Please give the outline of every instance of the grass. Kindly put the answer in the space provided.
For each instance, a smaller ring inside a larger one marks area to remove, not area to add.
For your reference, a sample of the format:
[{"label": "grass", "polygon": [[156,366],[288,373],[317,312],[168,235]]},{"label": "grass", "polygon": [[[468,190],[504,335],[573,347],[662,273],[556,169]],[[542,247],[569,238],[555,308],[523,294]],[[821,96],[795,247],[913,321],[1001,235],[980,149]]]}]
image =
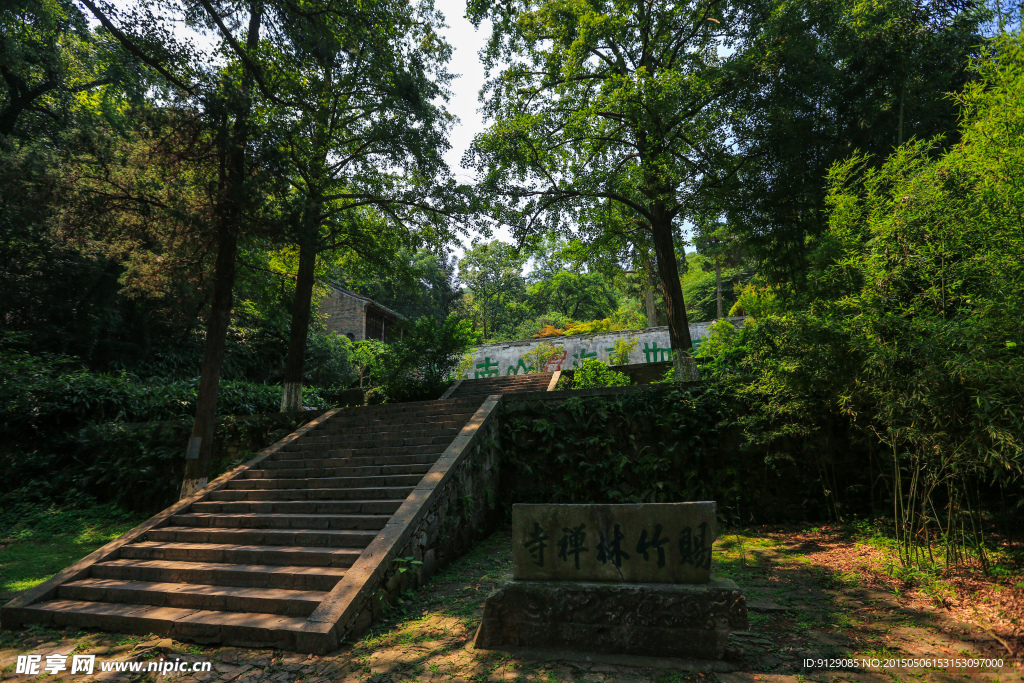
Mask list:
[{"label": "grass", "polygon": [[[739,585],[752,588],[751,599],[767,599],[792,608],[786,612],[749,612],[751,636],[742,641],[743,656],[738,665],[748,672],[770,671],[801,676],[801,652],[812,652],[821,657],[872,656],[923,657],[916,649],[926,643],[915,629],[929,625],[931,610],[908,612],[898,602],[878,596],[868,600],[840,600],[822,586],[838,586],[836,593],[842,593],[851,577],[840,573],[836,582],[817,568],[801,564],[803,544],[792,544],[785,533],[756,530],[728,534],[716,544],[716,567],[723,563],[734,567]],[[419,590],[405,592],[368,634],[340,655],[349,675],[364,680],[421,680],[442,675],[446,680],[517,681],[524,683],[590,682],[602,679],[573,661],[557,662],[532,660],[498,651],[475,650],[470,645],[485,597],[511,570],[511,534],[507,528],[476,544],[469,553],[456,559]],[[0,646],[25,651],[47,641],[66,639],[82,650],[99,646],[137,645],[149,637],[114,634],[63,633],[37,628],[18,633],[0,631]],[[694,683],[714,680],[713,674],[636,666],[621,672],[638,683]],[[218,660],[218,649],[192,645],[186,651]],[[156,650],[121,652],[117,657],[154,657]],[[919,671],[899,671],[900,680],[915,680]],[[273,662],[258,665],[270,674],[277,674]],[[894,637],[907,649],[887,650]],[[974,648],[967,653],[977,658]],[[816,681],[818,674],[805,678]]]},{"label": "grass", "polygon": [[430,590],[408,591],[402,594],[402,602],[391,605],[385,612],[382,620],[354,645],[355,651],[372,651],[378,648],[401,644],[406,645],[437,640],[449,635],[432,630],[427,632],[421,630],[425,619],[435,616],[455,617],[468,629],[475,627],[479,620],[479,612],[487,596],[505,574],[510,574],[512,565],[510,531],[505,529],[474,545],[472,550],[435,575],[430,581]]},{"label": "grass", "polygon": [[764,552],[774,548],[777,544],[772,539],[756,536],[754,531],[748,530],[729,531],[716,541],[714,547],[715,556],[713,562],[715,575],[724,578],[735,578],[747,569],[762,566],[764,562]]},{"label": "grass", "polygon": [[10,593],[25,590],[35,586],[129,530],[145,519],[144,515],[125,512],[113,505],[96,505],[84,497],[63,507],[56,505],[42,506],[26,504],[16,504],[0,511],[0,559],[0,593]]}]

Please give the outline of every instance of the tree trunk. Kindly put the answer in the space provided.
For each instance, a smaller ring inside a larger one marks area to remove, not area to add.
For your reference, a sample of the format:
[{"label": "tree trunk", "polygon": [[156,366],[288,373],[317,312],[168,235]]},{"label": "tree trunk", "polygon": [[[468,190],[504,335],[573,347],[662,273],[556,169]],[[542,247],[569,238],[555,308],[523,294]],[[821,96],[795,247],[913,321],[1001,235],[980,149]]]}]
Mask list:
[{"label": "tree trunk", "polygon": [[692,358],[692,344],[678,270],[672,234],[671,217],[660,214],[651,224],[652,234],[657,262],[658,271],[663,290],[676,379],[680,381],[692,381],[698,379],[697,370]]},{"label": "tree trunk", "polygon": [[290,330],[288,352],[285,366],[281,412],[301,411],[302,386],[304,371],[304,364],[311,313],[311,305],[316,257],[315,241],[316,236],[307,233],[303,235],[300,243],[299,264]]},{"label": "tree trunk", "polygon": [[646,314],[649,328],[657,327],[657,317],[654,298],[654,286],[655,286],[652,269],[653,264],[651,263],[649,258],[645,259],[646,271],[646,288],[644,292]]},{"label": "tree trunk", "polygon": [[716,286],[717,308],[717,319],[721,319],[724,317],[723,310],[723,301],[722,294],[721,273],[722,267],[720,261],[716,260],[715,264],[716,272]]},{"label": "tree trunk", "polygon": [[[245,177],[245,153],[251,104],[249,96],[252,78],[248,76],[243,80],[241,97],[227,145],[223,192],[219,202],[217,233],[217,256],[214,273],[213,293],[204,346],[204,355],[200,384],[197,394],[196,415],[186,455],[186,464],[180,495],[182,499],[189,497],[207,484],[212,453],[218,393],[227,333],[232,305],[238,230],[241,222]],[[251,53],[258,45],[262,6],[258,0],[252,3],[246,47]]]},{"label": "tree trunk", "polygon": [[186,463],[180,498],[187,498],[206,485],[212,453],[219,384],[233,299],[233,289],[237,248],[237,234],[227,226],[223,226],[219,239],[214,275],[212,303],[207,325],[201,379],[197,394],[196,414],[186,456]]}]

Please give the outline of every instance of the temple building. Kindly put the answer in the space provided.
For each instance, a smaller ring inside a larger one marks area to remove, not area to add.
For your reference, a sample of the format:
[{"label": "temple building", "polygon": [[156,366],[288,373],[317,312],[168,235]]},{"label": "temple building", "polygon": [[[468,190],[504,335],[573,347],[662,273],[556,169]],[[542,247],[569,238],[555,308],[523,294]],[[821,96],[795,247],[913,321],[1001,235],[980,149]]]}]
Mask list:
[{"label": "temple building", "polygon": [[326,316],[326,332],[345,335],[353,341],[375,339],[387,342],[402,335],[401,326],[406,319],[401,315],[365,296],[330,283],[328,296],[321,301],[320,306],[321,313]]}]

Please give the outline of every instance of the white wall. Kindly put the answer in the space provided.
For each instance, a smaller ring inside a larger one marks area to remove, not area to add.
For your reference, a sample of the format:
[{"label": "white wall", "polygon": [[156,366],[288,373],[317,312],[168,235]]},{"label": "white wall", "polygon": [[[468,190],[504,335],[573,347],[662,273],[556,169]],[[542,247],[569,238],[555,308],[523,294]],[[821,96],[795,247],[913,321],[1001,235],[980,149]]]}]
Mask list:
[{"label": "white wall", "polygon": [[[615,342],[621,338],[638,342],[629,357],[629,363],[645,363],[671,360],[671,350],[668,327],[651,328],[584,335],[536,339],[483,345],[474,350],[470,371],[462,379],[472,379],[490,376],[525,374],[534,370],[524,356],[534,350],[542,342],[551,343],[561,351],[560,355],[547,364],[543,371],[548,372],[576,367],[586,358],[595,358],[606,362]],[[707,328],[713,321],[690,324],[690,333],[696,349],[706,334]],[[726,319],[737,327],[741,327],[746,317],[735,317]]]}]

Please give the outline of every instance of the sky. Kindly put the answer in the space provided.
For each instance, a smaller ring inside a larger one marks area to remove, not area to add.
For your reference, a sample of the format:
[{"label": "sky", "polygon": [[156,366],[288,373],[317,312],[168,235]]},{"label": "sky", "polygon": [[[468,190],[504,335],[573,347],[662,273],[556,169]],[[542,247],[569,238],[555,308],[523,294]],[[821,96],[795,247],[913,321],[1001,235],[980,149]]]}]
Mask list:
[{"label": "sky", "polygon": [[465,0],[435,0],[435,7],[443,13],[448,27],[439,31],[453,48],[453,57],[449,69],[458,76],[451,85],[453,95],[448,104],[449,111],[458,117],[459,121],[453,129],[450,140],[452,147],[445,156],[449,166],[459,179],[466,182],[473,181],[473,174],[471,170],[461,168],[461,158],[475,135],[483,130],[484,124],[482,117],[477,111],[479,107],[478,94],[484,83],[484,69],[478,55],[489,36],[489,21],[478,30],[465,18]]},{"label": "sky", "polygon": [[[453,48],[453,56],[448,69],[457,76],[451,84],[452,97],[447,104],[448,111],[458,118],[450,133],[450,150],[444,155],[449,167],[460,182],[470,183],[474,181],[475,171],[461,167],[461,160],[476,134],[484,129],[484,120],[477,110],[480,106],[478,95],[484,83],[484,69],[478,55],[490,35],[490,22],[484,22],[479,31],[465,18],[466,0],[434,0],[435,7],[444,15],[447,26],[439,31]],[[493,237],[511,242],[508,230],[496,229]],[[125,9],[133,5],[135,0],[113,0],[114,5]],[[463,238],[464,246],[453,250],[460,258],[466,245],[478,235]],[[209,40],[188,31],[189,33],[201,46]],[[178,25],[175,32],[181,34],[188,30]]]},{"label": "sky", "polygon": [[[485,80],[484,68],[478,53],[484,46],[490,34],[490,21],[485,21],[478,30],[465,18],[466,0],[434,0],[435,6],[444,15],[447,27],[439,31],[453,48],[453,54],[449,69],[456,76],[451,85],[452,96],[447,105],[449,112],[455,115],[458,119],[450,134],[451,147],[445,155],[449,167],[460,182],[470,183],[474,181],[475,171],[461,167],[462,157],[476,135],[484,129],[485,123],[478,110],[481,106],[478,97]],[[472,234],[463,238],[463,247],[454,247],[453,251],[458,259],[472,240],[479,239],[479,235]],[[492,237],[508,242],[512,241],[510,233],[504,227],[497,227]]]}]

